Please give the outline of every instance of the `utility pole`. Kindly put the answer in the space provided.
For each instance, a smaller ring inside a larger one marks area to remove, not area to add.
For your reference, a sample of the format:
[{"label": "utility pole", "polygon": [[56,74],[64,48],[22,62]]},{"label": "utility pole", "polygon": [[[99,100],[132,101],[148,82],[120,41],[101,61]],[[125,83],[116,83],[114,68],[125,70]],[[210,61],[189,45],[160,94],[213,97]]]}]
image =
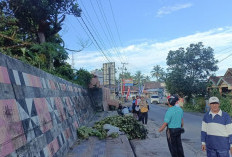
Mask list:
[{"label": "utility pole", "polygon": [[121,94],[123,100],[123,80],[124,74],[124,70],[126,70],[125,65],[129,64],[127,63],[123,63],[122,61],[121,65],[122,63],[122,67],[120,68],[122,71],[121,85]]},{"label": "utility pole", "polygon": [[111,64],[108,68],[109,74],[109,88],[111,92]]}]

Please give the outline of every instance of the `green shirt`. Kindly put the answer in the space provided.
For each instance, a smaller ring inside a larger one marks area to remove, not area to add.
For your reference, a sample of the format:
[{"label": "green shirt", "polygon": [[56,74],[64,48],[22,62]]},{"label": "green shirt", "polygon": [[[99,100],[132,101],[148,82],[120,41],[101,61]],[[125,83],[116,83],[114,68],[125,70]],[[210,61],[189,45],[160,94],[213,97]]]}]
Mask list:
[{"label": "green shirt", "polygon": [[172,106],[174,107],[170,107],[167,111],[165,115],[164,122],[167,123],[168,123],[168,128],[181,128],[181,123],[183,116],[183,111],[180,107]]}]

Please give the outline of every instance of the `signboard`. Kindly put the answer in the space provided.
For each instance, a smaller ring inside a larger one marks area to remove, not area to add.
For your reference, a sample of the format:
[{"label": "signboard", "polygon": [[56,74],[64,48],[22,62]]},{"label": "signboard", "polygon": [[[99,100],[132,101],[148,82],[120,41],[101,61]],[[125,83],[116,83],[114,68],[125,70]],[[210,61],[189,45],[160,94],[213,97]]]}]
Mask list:
[{"label": "signboard", "polygon": [[103,85],[109,86],[114,85],[115,85],[115,62],[111,62],[107,63],[104,63],[103,66]]},{"label": "signboard", "polygon": [[123,79],[123,82],[124,86],[133,86],[133,79]]}]

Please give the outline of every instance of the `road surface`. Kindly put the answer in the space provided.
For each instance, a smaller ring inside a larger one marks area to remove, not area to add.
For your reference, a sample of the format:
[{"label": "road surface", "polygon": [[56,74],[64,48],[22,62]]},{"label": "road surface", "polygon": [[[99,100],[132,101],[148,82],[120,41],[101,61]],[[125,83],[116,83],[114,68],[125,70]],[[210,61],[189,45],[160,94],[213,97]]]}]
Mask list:
[{"label": "road surface", "polygon": [[[201,123],[203,116],[203,114],[197,114],[184,112],[184,124],[185,132],[186,133],[182,134],[182,142],[183,142],[191,146],[196,150],[200,150],[201,148],[201,127]],[[151,104],[150,106],[149,115],[148,115],[151,120],[155,121],[155,123],[161,126],[163,122],[164,116],[168,108],[166,106],[162,105]]]}]

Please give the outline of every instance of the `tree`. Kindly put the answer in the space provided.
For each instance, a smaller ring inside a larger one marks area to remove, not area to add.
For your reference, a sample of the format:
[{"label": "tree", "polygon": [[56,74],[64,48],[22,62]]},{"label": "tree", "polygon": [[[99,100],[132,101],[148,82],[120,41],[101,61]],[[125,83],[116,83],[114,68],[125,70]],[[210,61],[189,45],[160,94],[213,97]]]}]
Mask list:
[{"label": "tree", "polygon": [[119,75],[119,79],[123,79],[121,78],[126,79],[131,79],[132,77],[131,73],[127,71],[127,72],[122,73],[124,74],[120,73]]},{"label": "tree", "polygon": [[143,78],[144,80],[144,75],[140,72],[142,71],[136,71],[135,75],[133,77],[135,82],[139,84],[142,83]]},{"label": "tree", "polygon": [[185,49],[183,48],[179,48],[178,50],[174,51],[169,51],[169,53],[167,57],[168,72],[166,81],[167,89],[168,89],[170,93],[176,93],[187,96],[188,96],[189,99],[192,95],[203,95],[206,93],[207,77],[211,75],[214,72],[218,70],[218,68],[216,64],[217,62],[214,57],[213,50],[211,47],[205,48],[201,41],[200,43],[194,44],[190,44],[190,46]]},{"label": "tree", "polygon": [[166,75],[163,69],[163,67],[162,69],[159,65],[155,65],[157,66],[154,66],[151,72],[151,76],[156,78],[156,81],[159,82],[163,82],[165,79],[165,75]]},{"label": "tree", "polygon": [[89,87],[87,86],[89,85],[91,80],[93,77],[93,75],[86,70],[81,68],[80,69],[76,71],[74,80],[75,80],[76,83],[85,87]]},{"label": "tree", "polygon": [[81,12],[77,3],[75,0],[61,0],[57,1],[51,0],[2,0],[0,4],[2,6],[1,9],[5,14],[16,18],[18,20],[13,24],[19,26],[19,28],[21,28],[23,32],[27,33],[29,36],[27,37],[35,38],[39,43],[43,43],[48,39],[53,36],[61,30],[61,25],[65,18],[65,15],[67,15],[71,14],[75,16],[79,17]]}]

